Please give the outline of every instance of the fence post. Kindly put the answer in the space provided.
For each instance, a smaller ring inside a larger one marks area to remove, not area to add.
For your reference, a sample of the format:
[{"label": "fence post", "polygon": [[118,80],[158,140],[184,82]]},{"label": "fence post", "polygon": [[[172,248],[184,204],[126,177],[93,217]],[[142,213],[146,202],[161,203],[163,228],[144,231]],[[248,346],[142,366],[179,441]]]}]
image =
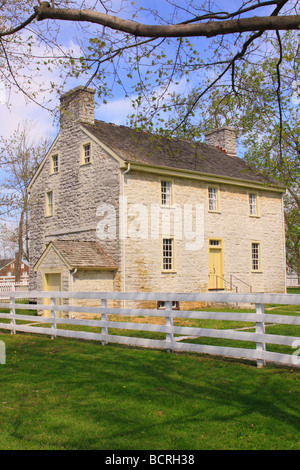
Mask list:
[{"label": "fence post", "polygon": [[[10,313],[11,315],[15,315],[15,308],[11,305],[10,309]],[[10,320],[10,324],[15,326],[16,325],[16,321],[15,318],[13,318]],[[10,304],[11,304],[15,303],[15,299],[14,297],[10,297]],[[12,328],[11,330],[11,334],[16,334],[15,328]]]},{"label": "fence post", "polygon": [[[170,316],[166,316],[165,321],[166,326],[173,326],[172,307],[172,301],[166,301],[165,304],[165,308],[167,313],[170,313]],[[174,342],[174,337],[173,333],[166,333],[166,341]],[[171,351],[171,348],[166,350],[169,352]]]},{"label": "fence post", "polygon": [[[54,308],[51,308],[51,320],[52,318],[51,324],[51,328],[55,330],[56,330],[57,327],[56,322],[56,312]],[[54,298],[50,298],[50,306],[55,307],[56,303],[56,299]],[[57,336],[52,334],[51,339],[53,339]]]},{"label": "fence post", "polygon": [[[265,332],[265,323],[263,322],[256,322],[255,327],[255,332],[257,333],[264,334]],[[257,342],[256,345],[256,350],[259,351],[264,351],[266,350],[266,346],[264,342]],[[264,314],[264,304],[256,304],[256,314]],[[262,369],[265,365],[265,360],[261,359],[257,359],[257,367]]]},{"label": "fence post", "polygon": [[[101,307],[106,308],[107,308],[107,299],[101,299]],[[103,335],[107,335],[108,333],[108,328],[106,327],[102,327],[101,330],[101,332]],[[107,314],[105,313],[101,313],[101,320],[106,321],[107,321]],[[107,341],[103,340],[102,343],[102,345],[107,345]]]}]

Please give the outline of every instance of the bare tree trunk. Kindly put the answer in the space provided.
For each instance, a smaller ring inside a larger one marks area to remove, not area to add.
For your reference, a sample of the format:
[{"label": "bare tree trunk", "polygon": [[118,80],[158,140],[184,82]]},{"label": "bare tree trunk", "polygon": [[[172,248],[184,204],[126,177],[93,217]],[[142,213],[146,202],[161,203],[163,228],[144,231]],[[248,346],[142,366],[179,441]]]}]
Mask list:
[{"label": "bare tree trunk", "polygon": [[15,282],[20,282],[21,278],[21,266],[23,251],[23,240],[24,220],[24,210],[22,210],[20,218],[19,226],[18,241],[18,253],[16,257],[15,278]]}]

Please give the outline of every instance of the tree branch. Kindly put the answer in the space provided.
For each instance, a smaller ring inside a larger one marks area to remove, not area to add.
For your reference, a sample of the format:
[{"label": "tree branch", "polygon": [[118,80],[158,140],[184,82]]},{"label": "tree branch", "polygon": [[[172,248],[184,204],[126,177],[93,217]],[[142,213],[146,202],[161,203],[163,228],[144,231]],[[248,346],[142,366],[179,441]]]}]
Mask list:
[{"label": "tree branch", "polygon": [[33,13],[29,18],[19,25],[6,31],[2,32],[0,32],[0,37],[11,35],[23,29],[35,19],[37,15],[37,13]]},{"label": "tree branch", "polygon": [[161,25],[148,25],[128,20],[94,11],[86,10],[58,9],[43,5],[34,7],[37,20],[41,21],[47,19],[81,22],[88,22],[97,24],[140,37],[189,37],[198,36],[211,37],[236,33],[270,30],[297,30],[300,25],[300,15],[280,16],[253,17],[220,21],[209,21],[205,23],[189,24]]},{"label": "tree branch", "polygon": [[33,95],[28,94],[24,88],[19,84],[16,78],[13,70],[10,64],[9,58],[8,56],[4,45],[1,36],[0,37],[0,52],[2,48],[2,50],[7,64],[8,69],[13,81],[17,88],[18,89],[30,100],[44,109],[48,111],[50,110],[46,108],[46,107],[36,101],[33,97]]},{"label": "tree branch", "polygon": [[201,16],[198,16],[190,20],[186,20],[180,24],[188,24],[204,20],[228,20],[245,13],[262,7],[277,4],[277,0],[269,0],[271,1],[261,2],[246,8],[241,8],[238,10],[232,13],[225,12],[209,13],[206,14]]}]

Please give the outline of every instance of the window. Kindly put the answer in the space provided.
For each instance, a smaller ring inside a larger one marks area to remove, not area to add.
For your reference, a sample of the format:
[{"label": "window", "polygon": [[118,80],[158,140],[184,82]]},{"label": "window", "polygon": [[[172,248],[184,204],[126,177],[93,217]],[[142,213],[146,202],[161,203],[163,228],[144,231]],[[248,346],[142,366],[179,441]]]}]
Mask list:
[{"label": "window", "polygon": [[209,240],[209,245],[212,246],[220,246],[220,240],[211,240],[213,239]]},{"label": "window", "polygon": [[252,256],[252,271],[260,271],[261,266],[260,265],[260,244],[256,242],[254,244],[253,242],[251,246]]},{"label": "window", "polygon": [[209,211],[218,211],[218,189],[216,188],[208,188],[209,206]]},{"label": "window", "polygon": [[257,207],[257,195],[252,193],[250,193],[249,196],[249,214],[252,216],[256,216],[258,214]]},{"label": "window", "polygon": [[172,271],[173,269],[173,239],[163,239],[163,270],[166,271]]},{"label": "window", "polygon": [[83,155],[82,162],[83,164],[87,164],[91,162],[91,147],[90,143],[83,145]]},{"label": "window", "polygon": [[46,193],[46,216],[53,216],[54,209],[53,198],[53,191],[50,191]]},{"label": "window", "polygon": [[[165,301],[158,301],[157,304],[157,309],[164,309],[166,308]],[[172,310],[177,310],[181,309],[179,307],[179,301],[172,301]]]},{"label": "window", "polygon": [[57,154],[55,155],[53,155],[51,159],[51,172],[52,174],[57,173],[58,173],[59,158]]},{"label": "window", "polygon": [[162,206],[171,206],[171,182],[169,181],[161,181],[161,202]]}]

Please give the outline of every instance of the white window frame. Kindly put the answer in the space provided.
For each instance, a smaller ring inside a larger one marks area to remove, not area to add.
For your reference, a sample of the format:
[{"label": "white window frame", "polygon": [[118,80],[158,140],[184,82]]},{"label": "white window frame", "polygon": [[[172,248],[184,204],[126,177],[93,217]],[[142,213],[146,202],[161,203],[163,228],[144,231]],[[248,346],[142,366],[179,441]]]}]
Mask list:
[{"label": "white window frame", "polygon": [[[248,204],[249,216],[254,217],[259,217],[258,204],[258,194],[254,192],[249,192],[248,195]],[[254,198],[255,204],[253,204],[253,196]]]},{"label": "white window frame", "polygon": [[[51,156],[51,174],[57,174],[59,171],[59,155],[60,154],[56,153]],[[55,164],[55,159],[57,159],[57,164]]]},{"label": "white window frame", "polygon": [[[162,241],[162,271],[165,272],[175,272],[175,247],[174,238],[170,237],[168,238],[163,238]],[[167,246],[168,243],[168,248]]]},{"label": "white window frame", "polygon": [[[220,212],[219,195],[219,188],[215,186],[208,186],[208,211],[211,212]],[[212,196],[213,194],[213,198]]]},{"label": "white window frame", "polygon": [[161,179],[160,182],[160,188],[161,206],[164,207],[171,207],[173,203],[173,184],[171,180],[167,179]]},{"label": "white window frame", "polygon": [[46,192],[46,202],[45,213],[46,217],[50,217],[54,215],[54,194],[52,190]]},{"label": "white window frame", "polygon": [[256,273],[262,272],[261,259],[261,243],[258,241],[252,241],[251,244],[251,272]]},{"label": "white window frame", "polygon": [[[81,151],[81,165],[87,165],[91,164],[92,160],[92,146],[90,141],[82,144]],[[86,149],[88,147],[89,147],[89,152],[87,156]]]}]

